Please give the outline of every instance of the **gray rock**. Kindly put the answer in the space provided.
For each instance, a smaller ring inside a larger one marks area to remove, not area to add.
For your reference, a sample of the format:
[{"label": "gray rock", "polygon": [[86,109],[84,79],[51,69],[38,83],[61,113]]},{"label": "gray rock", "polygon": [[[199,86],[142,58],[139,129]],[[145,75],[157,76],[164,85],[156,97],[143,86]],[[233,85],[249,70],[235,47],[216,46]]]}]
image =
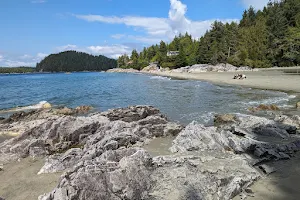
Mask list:
[{"label": "gray rock", "polygon": [[143,119],[144,119],[149,116],[159,114],[160,112],[159,110],[151,106],[131,106],[127,108],[113,109],[106,112],[102,112],[101,115],[106,117],[113,121],[119,120],[127,122],[137,121]]},{"label": "gray rock", "polygon": [[[58,184],[52,192],[40,196],[39,200],[102,199],[108,200],[135,199],[149,199],[153,200],[170,199],[230,199],[244,191],[256,180],[261,177],[258,169],[270,173],[269,163],[284,159],[289,159],[295,152],[300,150],[300,138],[294,134],[298,118],[283,117],[270,120],[265,118],[245,115],[233,115],[220,123],[218,127],[209,127],[193,122],[183,129],[179,124],[169,122],[165,116],[160,113],[158,109],[148,106],[134,106],[126,108],[117,109],[91,115],[87,117],[61,116],[50,116],[43,118],[39,118],[40,122],[33,125],[31,116],[24,117],[9,125],[13,127],[22,127],[25,122],[31,124],[24,129],[20,136],[0,144],[0,159],[31,156],[47,156],[45,164],[38,174],[65,171]],[[173,153],[172,155],[152,157],[144,149],[133,146],[141,146],[156,137],[167,137],[176,136],[170,149]],[[0,128],[6,126],[1,124]]]}]

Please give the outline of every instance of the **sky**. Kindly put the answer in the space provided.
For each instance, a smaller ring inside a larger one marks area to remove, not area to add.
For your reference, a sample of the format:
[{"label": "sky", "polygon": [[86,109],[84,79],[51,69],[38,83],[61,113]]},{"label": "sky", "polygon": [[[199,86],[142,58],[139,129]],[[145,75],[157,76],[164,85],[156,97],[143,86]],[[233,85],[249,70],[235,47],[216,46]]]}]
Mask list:
[{"label": "sky", "polygon": [[96,55],[104,55],[112,58],[116,58],[125,53],[129,54],[134,49],[140,50],[145,47],[158,43],[162,40],[169,42],[178,34],[187,32],[195,38],[201,37],[206,31],[210,29],[211,23],[216,20],[224,22],[230,22],[240,20],[244,10],[251,6],[257,9],[261,9],[267,4],[268,0],[0,0],[0,66],[6,67],[27,66],[34,66],[49,54],[56,53],[67,50],[75,50],[85,52]]}]

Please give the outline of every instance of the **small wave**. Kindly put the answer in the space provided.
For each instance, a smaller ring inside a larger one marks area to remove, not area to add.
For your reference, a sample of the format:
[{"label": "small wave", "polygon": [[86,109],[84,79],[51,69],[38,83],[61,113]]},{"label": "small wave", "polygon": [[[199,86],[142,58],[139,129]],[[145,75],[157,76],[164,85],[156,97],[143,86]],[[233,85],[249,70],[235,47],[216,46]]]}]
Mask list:
[{"label": "small wave", "polygon": [[289,95],[288,98],[292,99],[298,97],[295,95]]},{"label": "small wave", "polygon": [[158,76],[153,76],[149,79],[153,79],[164,80],[170,80],[172,79],[168,77]]},{"label": "small wave", "polygon": [[206,113],[200,116],[201,121],[204,121],[202,122],[207,123],[212,122],[212,120],[213,120],[216,113],[214,112],[206,112]]},{"label": "small wave", "polygon": [[42,101],[37,104],[31,105],[30,106],[18,107],[6,110],[0,110],[0,112],[6,113],[9,112],[23,111],[28,110],[34,110],[43,108],[46,104],[50,104],[46,101]]},{"label": "small wave", "polygon": [[290,105],[285,104],[283,105],[278,106],[281,108],[294,108],[295,106],[294,105]]},{"label": "small wave", "polygon": [[274,97],[276,98],[271,98],[262,100],[254,101],[246,102],[242,102],[243,104],[247,105],[256,106],[254,105],[267,104],[265,105],[272,104],[278,104],[286,102],[290,101],[289,100],[289,98],[285,97]]}]

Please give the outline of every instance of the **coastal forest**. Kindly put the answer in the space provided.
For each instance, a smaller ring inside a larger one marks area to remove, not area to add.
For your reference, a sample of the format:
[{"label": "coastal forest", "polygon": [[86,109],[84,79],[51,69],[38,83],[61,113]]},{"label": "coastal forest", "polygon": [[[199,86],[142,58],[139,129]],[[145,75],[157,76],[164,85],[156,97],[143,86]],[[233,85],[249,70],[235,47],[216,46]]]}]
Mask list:
[{"label": "coastal forest", "polygon": [[[147,66],[151,62],[158,62],[161,67],[176,68],[196,64],[207,64],[228,63],[237,66],[248,66],[258,68],[263,68],[275,66],[283,67],[290,66],[295,66],[300,64],[300,0],[283,0],[281,1],[270,1],[266,7],[262,10],[257,11],[252,7],[244,11],[240,22],[224,23],[216,21],[211,25],[211,29],[204,34],[201,38],[197,39],[192,38],[188,33],[176,36],[169,44],[163,41],[158,44],[145,48],[140,52],[133,50],[130,56],[125,54],[118,58],[118,66],[122,68],[128,68],[141,69]],[[167,56],[167,51],[176,51],[178,55],[172,56]]]},{"label": "coastal forest", "polygon": [[73,51],[64,51],[66,52],[61,52],[57,54],[52,54],[43,59],[40,63],[37,63],[36,67],[36,71],[41,72],[64,72],[85,71],[104,71],[113,68],[117,67],[117,61],[114,59],[108,58],[102,55],[96,56],[81,52]]}]

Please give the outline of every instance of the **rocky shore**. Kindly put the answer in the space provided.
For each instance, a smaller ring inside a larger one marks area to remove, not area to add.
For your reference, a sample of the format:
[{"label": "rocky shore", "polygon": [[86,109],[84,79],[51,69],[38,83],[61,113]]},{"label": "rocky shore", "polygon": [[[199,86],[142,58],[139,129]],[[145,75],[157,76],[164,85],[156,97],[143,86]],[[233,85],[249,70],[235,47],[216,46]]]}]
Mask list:
[{"label": "rocky shore", "polygon": [[[45,163],[36,176],[58,172],[63,173],[58,184],[50,193],[40,194],[39,200],[103,199],[107,200],[130,199],[200,199],[230,199],[241,193],[245,195],[253,195],[249,186],[262,177],[276,171],[276,162],[292,158],[300,148],[300,139],[299,135],[300,121],[300,116],[277,116],[271,119],[248,115],[219,115],[215,116],[214,126],[207,126],[194,122],[185,127],[170,121],[156,108],[149,106],[131,106],[83,116],[58,114],[51,109],[43,109],[23,114],[15,115],[0,121],[0,130],[2,134],[16,132],[18,136],[0,143],[0,163],[1,167],[0,179],[6,171],[9,164],[17,160],[32,158],[45,158]],[[169,150],[169,155],[151,157],[151,152],[146,151],[144,147],[153,139],[168,138],[174,138]],[[9,198],[0,194],[2,198],[9,200]]]},{"label": "rocky shore", "polygon": [[112,68],[114,69],[110,69],[105,72],[114,73],[137,73],[140,71],[135,69],[129,68],[131,69],[116,68]]}]

